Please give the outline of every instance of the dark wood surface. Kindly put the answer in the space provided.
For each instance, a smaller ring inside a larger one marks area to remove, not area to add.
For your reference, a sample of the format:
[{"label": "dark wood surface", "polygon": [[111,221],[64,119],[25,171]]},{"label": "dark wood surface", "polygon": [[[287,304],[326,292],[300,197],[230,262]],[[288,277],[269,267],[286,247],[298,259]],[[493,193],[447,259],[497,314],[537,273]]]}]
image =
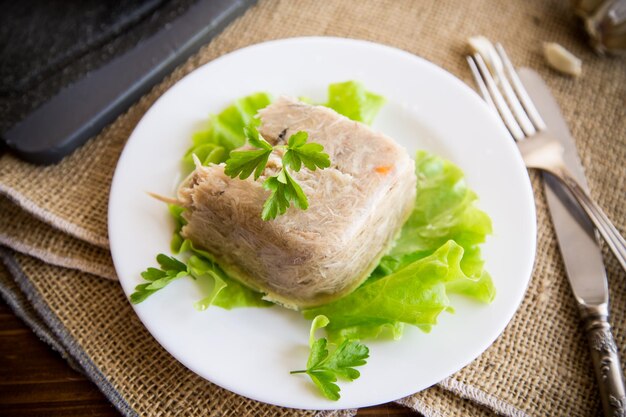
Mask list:
[{"label": "dark wood surface", "polygon": [[[60,416],[119,417],[120,415],[94,384],[79,373],[70,368],[60,355],[39,339],[20,319],[16,317],[5,303],[0,300],[0,416],[23,417],[33,417],[38,416],[55,417]],[[376,416],[413,417],[418,415],[401,406],[391,403],[359,410],[358,416]]]}]

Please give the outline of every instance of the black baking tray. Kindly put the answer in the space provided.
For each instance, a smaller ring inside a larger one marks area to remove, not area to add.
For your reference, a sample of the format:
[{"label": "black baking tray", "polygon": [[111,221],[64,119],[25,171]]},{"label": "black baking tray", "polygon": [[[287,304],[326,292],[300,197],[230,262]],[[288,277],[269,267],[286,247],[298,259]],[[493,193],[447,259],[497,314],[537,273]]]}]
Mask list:
[{"label": "black baking tray", "polygon": [[209,41],[227,25],[253,4],[256,0],[137,0],[128,2],[87,0],[79,2],[57,1],[0,2],[1,17],[0,22],[0,126],[4,145],[19,157],[33,163],[50,164],[57,162],[97,133],[178,65]]}]

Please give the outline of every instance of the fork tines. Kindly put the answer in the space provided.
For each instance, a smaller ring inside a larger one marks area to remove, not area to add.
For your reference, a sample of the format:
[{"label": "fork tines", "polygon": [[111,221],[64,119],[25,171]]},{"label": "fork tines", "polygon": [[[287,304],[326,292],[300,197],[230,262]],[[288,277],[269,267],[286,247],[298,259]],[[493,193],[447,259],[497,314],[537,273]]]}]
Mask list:
[{"label": "fork tines", "polygon": [[[499,112],[504,123],[515,140],[521,140],[546,129],[545,124],[528,95],[503,47],[498,42],[495,46],[498,55],[490,53],[488,57],[484,57],[477,53],[467,57],[468,63],[480,91],[485,101],[495,110]],[[485,63],[485,59],[490,60],[489,66]]]}]

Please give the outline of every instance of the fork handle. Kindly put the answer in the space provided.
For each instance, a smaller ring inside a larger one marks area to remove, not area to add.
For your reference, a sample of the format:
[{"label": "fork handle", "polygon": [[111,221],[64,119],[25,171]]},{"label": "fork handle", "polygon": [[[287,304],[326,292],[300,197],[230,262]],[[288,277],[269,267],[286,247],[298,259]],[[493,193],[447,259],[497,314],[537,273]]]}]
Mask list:
[{"label": "fork handle", "polygon": [[571,175],[566,169],[562,169],[556,174],[570,190],[599,232],[621,265],[622,269],[626,271],[626,241],[619,232],[608,217],[600,207],[589,195]]},{"label": "fork handle", "polygon": [[608,319],[608,309],[606,303],[596,306],[580,305],[580,312],[584,322],[585,332],[587,336],[597,381],[599,387],[603,410],[606,417],[621,417],[626,416],[626,392],[623,379],[618,350],[613,337]]}]

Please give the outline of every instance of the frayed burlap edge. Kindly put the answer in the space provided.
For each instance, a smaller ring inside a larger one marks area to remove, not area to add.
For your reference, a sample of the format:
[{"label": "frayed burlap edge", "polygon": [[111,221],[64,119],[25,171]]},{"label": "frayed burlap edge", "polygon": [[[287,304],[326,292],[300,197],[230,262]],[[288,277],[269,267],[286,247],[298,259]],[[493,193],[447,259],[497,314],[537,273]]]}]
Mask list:
[{"label": "frayed burlap edge", "polygon": [[447,390],[463,398],[473,400],[480,404],[490,408],[501,414],[514,417],[529,417],[528,414],[484,391],[470,385],[465,384],[452,378],[447,378],[439,383],[438,385]]},{"label": "frayed burlap edge", "polygon": [[94,275],[103,278],[113,280],[117,280],[117,276],[114,271],[91,264],[82,259],[77,258],[73,259],[54,254],[36,247],[26,245],[18,241],[10,239],[3,235],[0,235],[0,245],[3,245],[13,250],[33,257],[50,264],[70,269],[74,269]]},{"label": "frayed burlap edge", "polygon": [[108,249],[109,245],[108,238],[100,235],[78,225],[64,218],[42,208],[33,201],[16,190],[9,187],[4,184],[0,183],[0,193],[13,201],[17,205],[42,221],[52,225],[60,231],[74,237],[91,243],[102,248]]},{"label": "frayed burlap edge", "polygon": [[420,413],[428,417],[446,417],[451,415],[469,417],[492,417],[497,414],[492,410],[470,399],[463,398],[443,388],[438,384],[423,391],[396,401],[397,404],[407,407]]},{"label": "frayed burlap edge", "polygon": [[71,269],[75,269],[112,280],[118,280],[109,251],[93,245],[61,232],[52,226],[40,220],[11,202],[8,198],[0,196],[0,245],[4,245],[18,252],[32,256],[47,263]]}]

